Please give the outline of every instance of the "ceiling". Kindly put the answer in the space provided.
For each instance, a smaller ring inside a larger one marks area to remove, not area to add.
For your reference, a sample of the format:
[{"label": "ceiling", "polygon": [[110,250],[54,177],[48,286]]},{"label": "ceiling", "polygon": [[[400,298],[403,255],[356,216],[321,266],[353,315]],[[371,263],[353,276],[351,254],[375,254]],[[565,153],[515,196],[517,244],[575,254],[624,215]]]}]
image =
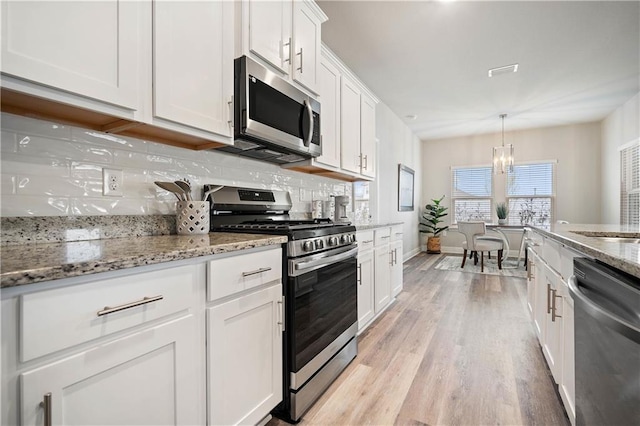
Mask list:
[{"label": "ceiling", "polygon": [[[640,91],[640,1],[588,1],[386,1],[320,0],[316,1],[330,19],[322,26],[322,39],[371,90],[423,140],[497,132],[501,129],[500,113],[506,113],[505,131],[601,120]],[[488,77],[488,69],[519,63],[519,72]]]}]

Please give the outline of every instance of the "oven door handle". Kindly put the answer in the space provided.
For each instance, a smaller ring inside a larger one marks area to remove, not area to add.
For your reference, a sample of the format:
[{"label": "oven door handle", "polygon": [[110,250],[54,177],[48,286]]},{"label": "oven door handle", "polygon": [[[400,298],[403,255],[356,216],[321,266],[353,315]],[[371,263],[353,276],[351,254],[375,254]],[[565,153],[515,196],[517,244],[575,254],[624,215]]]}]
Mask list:
[{"label": "oven door handle", "polygon": [[297,263],[294,265],[294,269],[298,271],[310,269],[317,269],[320,267],[334,263],[354,256],[359,252],[357,247],[354,248],[336,255],[321,258],[315,260]]}]

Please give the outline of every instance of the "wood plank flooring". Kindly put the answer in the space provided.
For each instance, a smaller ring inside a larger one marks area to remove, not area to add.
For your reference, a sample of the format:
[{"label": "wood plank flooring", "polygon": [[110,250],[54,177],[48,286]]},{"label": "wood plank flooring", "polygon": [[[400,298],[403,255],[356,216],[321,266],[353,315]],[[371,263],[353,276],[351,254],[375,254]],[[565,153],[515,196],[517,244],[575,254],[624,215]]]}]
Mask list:
[{"label": "wood plank flooring", "polygon": [[[538,343],[526,307],[526,280],[519,278],[435,270],[434,266],[442,256],[421,253],[404,264],[404,289],[394,304],[359,337],[359,355],[303,417],[301,425],[568,425],[568,421]],[[268,426],[287,425],[282,420],[272,419]]]}]

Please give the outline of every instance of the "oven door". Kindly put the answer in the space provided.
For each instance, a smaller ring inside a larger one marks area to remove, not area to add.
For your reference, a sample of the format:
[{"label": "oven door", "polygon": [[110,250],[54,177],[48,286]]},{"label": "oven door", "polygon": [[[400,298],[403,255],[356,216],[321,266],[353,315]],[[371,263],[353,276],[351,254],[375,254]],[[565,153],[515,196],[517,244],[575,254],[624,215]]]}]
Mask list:
[{"label": "oven door", "polygon": [[287,286],[288,330],[288,368],[290,375],[290,388],[295,390],[299,388],[346,344],[357,334],[357,246],[347,246],[311,256],[289,260],[289,274]]}]

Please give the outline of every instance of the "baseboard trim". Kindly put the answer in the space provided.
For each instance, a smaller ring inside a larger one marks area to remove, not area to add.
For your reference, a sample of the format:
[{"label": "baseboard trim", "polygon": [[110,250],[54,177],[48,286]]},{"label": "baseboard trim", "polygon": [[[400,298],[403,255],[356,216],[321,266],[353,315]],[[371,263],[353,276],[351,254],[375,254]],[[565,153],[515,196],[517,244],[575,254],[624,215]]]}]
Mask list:
[{"label": "baseboard trim", "polygon": [[409,252],[403,256],[403,263],[406,262],[417,255],[422,252],[421,248],[419,247],[418,247],[413,250]]}]

